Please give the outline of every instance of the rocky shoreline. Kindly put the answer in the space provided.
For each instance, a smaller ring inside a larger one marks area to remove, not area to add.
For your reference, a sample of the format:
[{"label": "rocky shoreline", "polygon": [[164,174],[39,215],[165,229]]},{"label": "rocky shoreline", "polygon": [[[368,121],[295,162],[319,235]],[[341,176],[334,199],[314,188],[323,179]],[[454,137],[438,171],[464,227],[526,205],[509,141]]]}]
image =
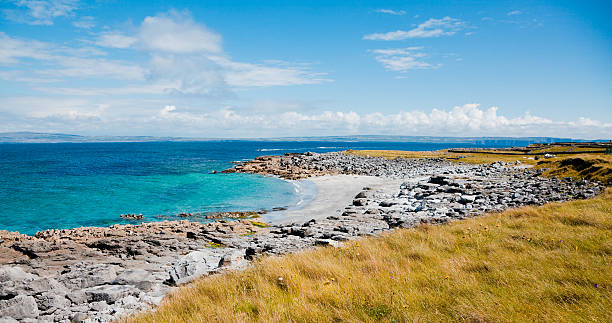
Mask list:
[{"label": "rocky shoreline", "polygon": [[290,253],[318,245],[337,246],[344,241],[367,235],[375,235],[398,227],[407,228],[424,223],[440,223],[525,205],[535,205],[578,198],[591,198],[603,190],[601,183],[540,177],[541,171],[499,162],[489,165],[473,165],[454,163],[439,159],[397,159],[371,158],[337,152],[321,154],[310,153],[259,157],[224,172],[245,172],[279,176],[286,179],[295,179],[336,174],[374,176],[399,180],[400,184],[393,193],[370,187],[365,188],[333,214],[319,214],[304,222],[269,226],[255,219],[243,219],[243,215],[228,213],[226,217],[235,219],[203,224],[186,220],[145,223],[134,225],[115,225],[103,228],[95,227],[42,231],[32,237],[0,230],[0,317],[5,321],[106,322],[130,313],[154,308],[175,287],[203,275],[242,268],[248,265],[249,261],[261,255]]}]

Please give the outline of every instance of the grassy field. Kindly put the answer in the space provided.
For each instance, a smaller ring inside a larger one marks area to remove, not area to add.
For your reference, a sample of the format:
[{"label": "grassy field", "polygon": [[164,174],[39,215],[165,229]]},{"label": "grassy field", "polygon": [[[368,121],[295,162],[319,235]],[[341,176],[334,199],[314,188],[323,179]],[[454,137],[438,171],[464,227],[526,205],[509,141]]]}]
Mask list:
[{"label": "grassy field", "polygon": [[595,199],[551,204],[540,207],[527,207],[438,226],[423,225],[415,229],[398,230],[377,238],[365,238],[341,248],[320,248],[282,257],[266,257],[255,262],[254,266],[246,271],[205,277],[171,295],[157,311],[128,318],[126,322],[335,322],[404,322],[459,321],[482,322],[609,322],[612,314],[612,189],[608,188],[605,194]]}]

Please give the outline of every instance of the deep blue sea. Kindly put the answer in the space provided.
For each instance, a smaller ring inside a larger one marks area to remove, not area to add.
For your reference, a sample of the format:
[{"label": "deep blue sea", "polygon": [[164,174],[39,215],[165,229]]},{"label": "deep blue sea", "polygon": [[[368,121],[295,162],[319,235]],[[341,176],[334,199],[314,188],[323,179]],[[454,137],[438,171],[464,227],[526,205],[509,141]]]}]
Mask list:
[{"label": "deep blue sea", "polygon": [[289,182],[274,178],[248,174],[210,174],[233,166],[230,162],[251,159],[257,156],[293,152],[324,152],[351,149],[376,149],[433,150],[457,147],[476,147],[468,144],[446,144],[375,142],[273,142],[251,141],[207,141],[203,142],[85,143],[21,144],[0,144],[0,229],[30,234],[47,229],[59,229],[83,226],[105,226],[117,223],[138,223],[133,220],[122,220],[120,213],[142,213],[147,221],[178,219],[179,212],[198,213],[271,209],[275,207],[293,207],[304,198],[304,188]]}]

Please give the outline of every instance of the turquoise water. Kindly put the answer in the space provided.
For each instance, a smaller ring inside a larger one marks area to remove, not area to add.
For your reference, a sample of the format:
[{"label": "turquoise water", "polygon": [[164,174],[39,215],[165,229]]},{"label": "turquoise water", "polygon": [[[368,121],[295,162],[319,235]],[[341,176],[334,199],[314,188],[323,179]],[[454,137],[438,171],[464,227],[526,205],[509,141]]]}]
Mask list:
[{"label": "turquoise water", "polygon": [[180,219],[177,215],[181,212],[205,214],[209,212],[271,209],[275,207],[292,207],[303,201],[305,194],[292,183],[275,178],[246,174],[210,174],[232,166],[231,161],[250,159],[260,155],[289,152],[316,151],[320,152],[349,149],[393,149],[428,150],[455,147],[464,145],[399,143],[319,142],[293,142],[218,141],[214,142],[84,143],[40,144],[0,144],[0,229],[32,234],[40,230],[70,228],[82,226],[105,226],[117,223],[137,223],[137,221],[120,219],[120,214],[131,213],[142,213],[147,221],[170,219]]}]

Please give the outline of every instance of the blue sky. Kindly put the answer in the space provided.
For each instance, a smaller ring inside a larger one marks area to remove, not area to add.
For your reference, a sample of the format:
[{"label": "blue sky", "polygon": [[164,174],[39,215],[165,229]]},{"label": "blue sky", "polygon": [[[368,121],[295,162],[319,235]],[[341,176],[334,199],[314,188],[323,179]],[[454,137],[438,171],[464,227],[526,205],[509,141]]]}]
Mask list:
[{"label": "blue sky", "polygon": [[461,136],[555,136],[581,138],[611,138],[612,130],[612,5],[602,1],[310,1],[301,3],[285,1],[137,1],[19,0],[0,2],[0,131],[36,131],[102,135],[158,135],[212,137],[250,137],[373,134]]}]

